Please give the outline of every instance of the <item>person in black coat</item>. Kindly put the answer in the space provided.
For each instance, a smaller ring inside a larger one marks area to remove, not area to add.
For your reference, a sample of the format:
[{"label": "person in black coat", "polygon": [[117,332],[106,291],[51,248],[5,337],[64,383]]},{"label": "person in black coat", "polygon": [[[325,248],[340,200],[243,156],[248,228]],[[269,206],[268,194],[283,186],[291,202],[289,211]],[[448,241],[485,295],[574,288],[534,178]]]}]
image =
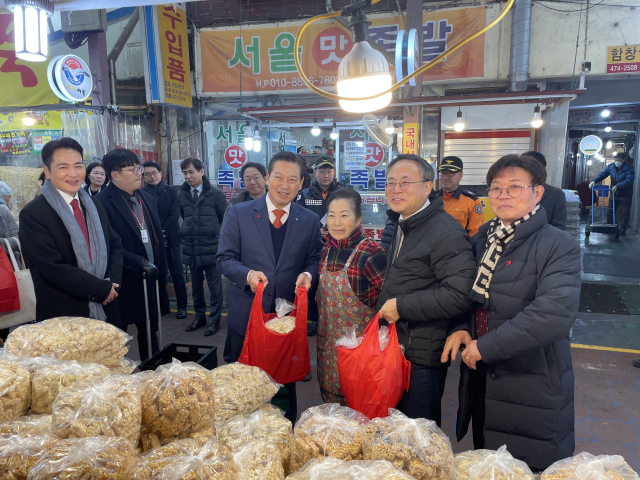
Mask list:
[{"label": "person in black coat", "polygon": [[472,341],[469,332],[470,289],[475,275],[475,265],[468,234],[453,217],[444,210],[442,199],[432,191],[434,175],[433,169],[422,157],[404,154],[391,161],[387,168],[386,200],[391,209],[386,213],[398,226],[390,248],[384,282],[378,298],[379,315],[391,324],[396,324],[399,342],[405,347],[405,356],[411,363],[411,376],[409,390],[404,393],[397,408],[411,418],[426,418],[441,424],[441,403],[449,362],[448,353],[452,350],[454,359],[460,345]]},{"label": "person in black coat", "polygon": [[[177,195],[183,220],[181,230],[183,263],[190,267],[192,275],[192,286],[195,316],[193,323],[185,331],[190,332],[207,325],[204,336],[214,335],[219,330],[222,310],[223,297],[221,275],[216,265],[216,257],[221,228],[227,206],[226,197],[220,189],[212,185],[204,173],[204,165],[199,159],[187,158],[180,163],[185,180]],[[205,274],[210,293],[210,315],[206,317],[206,301],[204,295],[204,286]]]},{"label": "person in black coat", "polygon": [[[565,231],[567,219],[567,212],[566,197],[563,191],[558,188],[544,183],[544,193],[539,204],[545,209],[548,224]],[[533,158],[541,163],[546,169],[547,163],[544,155],[536,151],[529,151],[522,154]]]},{"label": "person in black coat", "polygon": [[539,162],[528,156],[508,155],[494,163],[488,172],[489,200],[496,217],[482,226],[474,239],[478,271],[471,295],[480,306],[474,314],[474,339],[461,354],[464,364],[461,377],[458,439],[465,433],[472,418],[474,445],[476,449],[497,449],[504,444],[515,458],[526,462],[534,472],[543,470],[555,462],[573,455],[575,445],[574,422],[574,379],[569,336],[579,307],[581,280],[581,261],[579,244],[571,235],[547,224],[545,208],[539,205],[547,173]]},{"label": "person in black coat", "polygon": [[97,195],[107,187],[108,183],[106,178],[106,174],[101,162],[93,162],[87,166],[86,170],[84,190],[92,197]]},{"label": "person in black coat", "polygon": [[265,195],[267,191],[266,183],[267,177],[267,172],[264,165],[254,162],[246,162],[242,167],[240,171],[240,177],[246,188],[230,200],[226,208],[224,217],[226,219],[229,210],[232,205],[255,200]]},{"label": "person in black coat", "polygon": [[381,245],[386,249],[389,250],[394,236],[395,235],[396,225],[391,218],[388,218],[383,231],[380,241]]},{"label": "person in black coat", "polygon": [[[103,158],[103,164],[110,182],[106,190],[100,193],[96,198],[105,208],[114,230],[120,235],[124,254],[122,278],[119,300],[120,313],[123,325],[135,324],[138,332],[138,343],[141,360],[149,358],[159,350],[158,332],[158,299],[161,306],[164,301],[163,294],[166,290],[166,264],[165,241],[154,198],[149,194],[140,188],[142,168],[136,155],[128,149],[116,149],[107,153]],[[145,301],[148,305],[151,324],[151,353],[148,348],[147,339],[146,314]],[[156,296],[156,279],[159,284],[160,300]],[[147,296],[145,300],[143,282],[146,282]]]},{"label": "person in black coat", "polygon": [[186,286],[183,271],[183,266],[181,256],[181,242],[179,221],[180,213],[176,189],[165,184],[162,179],[161,167],[155,162],[147,162],[143,164],[145,185],[144,190],[151,194],[156,200],[158,212],[161,221],[165,242],[168,267],[173,283],[176,296],[177,306],[176,318],[181,319],[186,318],[187,298]]},{"label": "person in black coat", "polygon": [[[112,228],[105,210],[101,204],[80,191],[85,172],[82,160],[83,150],[76,140],[64,137],[59,140],[48,142],[42,149],[43,168],[47,179],[45,183],[58,193],[64,202],[63,208],[80,208],[75,217],[78,229],[81,233],[80,221],[84,223],[88,233],[91,226],[88,210],[94,204],[101,228],[98,233],[103,235],[107,254],[106,272],[102,278],[79,267],[78,255],[75,250],[68,227],[43,193],[25,206],[20,213],[19,238],[31,272],[37,300],[36,317],[38,321],[60,316],[91,317],[90,301],[101,304],[108,323],[121,328],[117,289],[122,283],[123,253],[119,236]],[[96,246],[89,242],[92,263],[96,261],[98,254]]]}]

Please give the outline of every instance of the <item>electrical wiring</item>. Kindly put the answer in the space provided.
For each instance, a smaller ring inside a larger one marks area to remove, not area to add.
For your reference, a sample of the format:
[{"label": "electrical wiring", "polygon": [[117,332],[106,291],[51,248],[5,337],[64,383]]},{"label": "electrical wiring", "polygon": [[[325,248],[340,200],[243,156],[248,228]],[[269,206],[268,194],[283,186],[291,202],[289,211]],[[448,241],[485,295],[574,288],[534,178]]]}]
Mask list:
[{"label": "electrical wiring", "polygon": [[[548,6],[541,2],[541,1],[538,0],[534,2],[538,4],[540,4],[539,5],[551,10],[563,13],[574,13],[586,11],[600,5],[605,1],[603,0],[595,4],[591,5],[586,8],[582,8],[577,10],[565,10],[553,8]],[[557,2],[560,3],[562,2]]]},{"label": "electrical wiring", "polygon": [[[394,84],[390,89],[375,95],[368,97],[342,97],[336,94],[332,94],[317,87],[308,79],[303,70],[300,60],[299,55],[295,55],[294,58],[297,70],[304,83],[315,93],[332,100],[351,100],[362,101],[374,99],[392,92],[398,89],[409,81],[423,73],[443,59],[467,43],[478,37],[498,24],[507,13],[512,6],[515,0],[509,0],[498,16],[481,29],[458,42],[427,64],[424,65],[411,74],[405,77],[400,81]],[[296,36],[294,52],[298,52],[302,35],[308,26],[315,22],[325,19],[329,19],[342,15],[339,11],[316,16],[310,19],[301,26]],[[373,0],[372,5],[377,3],[381,0]]]}]

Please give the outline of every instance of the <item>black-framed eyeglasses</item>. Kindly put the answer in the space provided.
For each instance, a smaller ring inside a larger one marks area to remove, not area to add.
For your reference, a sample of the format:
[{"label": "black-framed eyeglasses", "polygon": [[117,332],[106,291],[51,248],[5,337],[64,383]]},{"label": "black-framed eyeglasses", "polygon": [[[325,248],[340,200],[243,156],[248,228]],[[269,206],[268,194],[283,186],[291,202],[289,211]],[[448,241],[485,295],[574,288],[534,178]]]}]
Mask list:
[{"label": "black-framed eyeglasses", "polygon": [[511,198],[516,198],[521,196],[524,189],[529,188],[534,188],[536,185],[521,186],[517,185],[512,185],[504,189],[498,187],[494,187],[487,189],[487,194],[490,198],[495,199],[499,198],[505,189],[507,193]]},{"label": "black-framed eyeglasses", "polygon": [[410,186],[412,184],[421,183],[425,183],[428,181],[419,181],[411,182],[407,181],[404,181],[400,182],[386,182],[385,185],[385,190],[394,191],[396,186],[399,185],[402,191],[403,190],[407,190]]}]

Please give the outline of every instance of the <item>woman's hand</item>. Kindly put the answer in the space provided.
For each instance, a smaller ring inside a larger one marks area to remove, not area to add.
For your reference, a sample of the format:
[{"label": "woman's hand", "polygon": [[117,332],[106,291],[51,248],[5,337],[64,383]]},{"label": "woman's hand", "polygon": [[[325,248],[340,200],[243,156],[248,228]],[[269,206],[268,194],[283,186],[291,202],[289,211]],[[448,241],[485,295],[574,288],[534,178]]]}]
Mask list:
[{"label": "woman's hand", "polygon": [[466,348],[461,352],[463,362],[470,368],[474,370],[477,370],[476,363],[483,359],[477,347],[477,340],[472,340]]}]

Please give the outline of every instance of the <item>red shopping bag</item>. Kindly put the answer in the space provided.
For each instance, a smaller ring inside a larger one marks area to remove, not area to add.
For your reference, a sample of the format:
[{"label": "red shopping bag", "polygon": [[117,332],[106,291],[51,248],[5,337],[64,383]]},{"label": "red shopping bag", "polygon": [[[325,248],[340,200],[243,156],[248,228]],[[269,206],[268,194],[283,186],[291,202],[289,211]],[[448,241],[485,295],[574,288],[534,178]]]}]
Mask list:
[{"label": "red shopping bag", "polygon": [[20,303],[18,286],[14,271],[8,257],[0,245],[0,312],[8,312],[20,310]]},{"label": "red shopping bag", "polygon": [[291,315],[296,315],[296,322],[294,330],[287,334],[282,334],[270,331],[265,325],[266,322],[276,317],[276,314],[264,314],[262,307],[264,284],[259,282],[250,313],[247,329],[242,351],[238,361],[242,364],[259,367],[269,374],[277,383],[284,384],[300,381],[310,373],[310,361],[307,334],[307,289],[298,287],[294,304],[295,308]]},{"label": "red shopping bag", "polygon": [[411,365],[401,352],[397,337],[395,325],[389,326],[389,340],[385,349],[381,352],[379,338],[379,313],[366,326],[362,343],[354,349],[349,349],[342,347],[337,347],[337,358],[340,383],[348,406],[362,413],[371,419],[377,417],[384,418],[388,416],[388,409],[396,407],[402,396],[404,390],[408,390],[411,371]]}]

